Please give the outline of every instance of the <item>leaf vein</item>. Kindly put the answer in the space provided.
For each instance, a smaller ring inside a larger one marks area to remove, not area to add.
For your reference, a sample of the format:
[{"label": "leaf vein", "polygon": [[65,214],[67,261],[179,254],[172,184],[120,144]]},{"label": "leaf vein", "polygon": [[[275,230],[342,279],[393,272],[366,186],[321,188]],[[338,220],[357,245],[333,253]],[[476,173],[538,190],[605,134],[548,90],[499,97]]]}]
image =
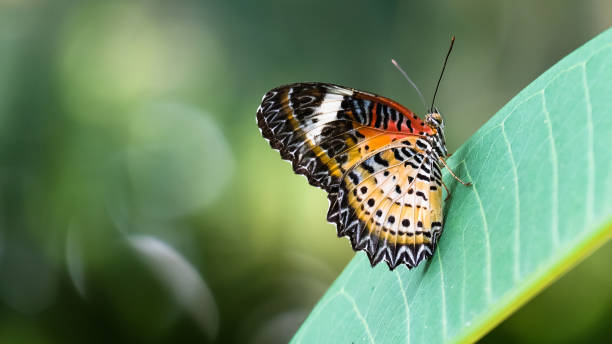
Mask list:
[{"label": "leaf vein", "polygon": [[347,293],[343,287],[339,292],[340,295],[342,295],[351,303],[354,310],[358,318],[359,318],[363,325],[368,336],[369,342],[374,344],[375,342],[371,332],[368,324],[366,320],[359,309],[354,298]]},{"label": "leaf vein", "polygon": [[405,290],[401,279],[397,270],[395,270],[395,274],[398,281],[398,284],[401,291],[405,308],[406,318],[406,343],[409,344],[410,342],[410,314],[409,307]]},{"label": "leaf vein", "polygon": [[560,245],[559,232],[559,218],[558,211],[559,207],[558,202],[559,187],[558,164],[558,159],[555,139],[553,134],[551,118],[547,107],[546,96],[544,90],[542,93],[542,106],[543,112],[546,118],[545,121],[548,131],[550,147],[550,154],[552,169],[552,174],[551,209],[551,225],[552,241],[555,248]]},{"label": "leaf vein", "polygon": [[511,145],[505,129],[505,122],[502,122],[501,131],[502,129],[502,135],[505,142],[510,160],[513,175],[515,204],[514,233],[514,241],[513,245],[514,255],[513,274],[514,282],[517,283],[520,279],[520,203],[519,192],[518,171]]},{"label": "leaf vein", "polygon": [[464,163],[466,174],[471,182],[472,180],[472,187],[480,210],[481,218],[483,222],[483,232],[485,236],[485,259],[486,267],[485,271],[486,277],[485,291],[487,298],[488,303],[491,304],[493,299],[492,294],[492,288],[491,255],[490,238],[487,219],[485,214],[484,207],[479,194],[477,187],[472,178],[466,163]]},{"label": "leaf vein", "polygon": [[594,145],[594,132],[592,114],[592,107],[586,72],[586,61],[582,66],[582,81],[585,94],[586,116],[587,138],[587,155],[588,171],[586,193],[586,223],[592,223],[594,216],[594,196],[595,192],[594,188],[595,180],[595,168]]}]

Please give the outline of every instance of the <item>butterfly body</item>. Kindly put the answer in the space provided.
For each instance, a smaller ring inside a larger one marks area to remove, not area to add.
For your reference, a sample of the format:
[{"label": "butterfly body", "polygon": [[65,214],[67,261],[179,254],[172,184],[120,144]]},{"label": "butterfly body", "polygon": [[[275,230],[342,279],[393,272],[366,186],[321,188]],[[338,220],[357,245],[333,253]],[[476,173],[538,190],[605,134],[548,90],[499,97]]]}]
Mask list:
[{"label": "butterfly body", "polygon": [[297,83],[276,88],[266,93],[257,112],[257,120],[263,136],[268,139],[272,147],[279,150],[283,159],[291,161],[295,172],[306,176],[310,183],[327,191],[330,204],[327,220],[337,225],[338,236],[349,236],[353,249],[366,251],[373,266],[384,260],[392,270],[403,263],[410,269],[432,255],[443,229],[441,159],[447,155],[444,138],[444,123],[439,113],[432,109],[423,121],[411,111],[391,99],[341,86],[323,83]]}]

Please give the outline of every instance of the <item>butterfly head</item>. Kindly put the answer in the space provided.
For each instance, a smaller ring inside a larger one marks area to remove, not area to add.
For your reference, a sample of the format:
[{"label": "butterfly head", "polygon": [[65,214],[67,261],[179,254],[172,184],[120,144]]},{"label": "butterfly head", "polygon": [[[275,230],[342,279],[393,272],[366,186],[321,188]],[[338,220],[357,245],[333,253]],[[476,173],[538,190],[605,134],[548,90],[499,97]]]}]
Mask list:
[{"label": "butterfly head", "polygon": [[425,115],[425,123],[431,128],[435,130],[435,134],[429,138],[430,142],[434,148],[435,152],[441,157],[445,157],[447,154],[444,132],[444,121],[438,109],[434,107]]},{"label": "butterfly head", "polygon": [[425,119],[426,124],[430,126],[432,129],[436,129],[436,131],[439,131],[444,128],[444,122],[442,117],[437,108],[434,107],[426,114]]}]

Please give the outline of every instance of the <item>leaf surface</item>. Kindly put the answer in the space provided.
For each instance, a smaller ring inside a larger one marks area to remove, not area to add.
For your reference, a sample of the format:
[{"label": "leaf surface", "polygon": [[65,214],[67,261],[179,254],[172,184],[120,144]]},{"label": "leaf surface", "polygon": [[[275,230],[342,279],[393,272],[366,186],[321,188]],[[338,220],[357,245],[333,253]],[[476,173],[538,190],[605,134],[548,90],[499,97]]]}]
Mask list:
[{"label": "leaf surface", "polygon": [[444,180],[454,193],[445,206],[446,220],[444,232],[434,257],[412,271],[401,267],[392,272],[382,263],[372,269],[365,255],[359,252],[319,302],[293,339],[294,343],[417,343],[475,341],[608,239],[612,231],[612,29],[609,29],[560,61],[523,90],[480,129],[449,159],[449,165],[463,179],[474,184],[465,188],[445,173]]}]

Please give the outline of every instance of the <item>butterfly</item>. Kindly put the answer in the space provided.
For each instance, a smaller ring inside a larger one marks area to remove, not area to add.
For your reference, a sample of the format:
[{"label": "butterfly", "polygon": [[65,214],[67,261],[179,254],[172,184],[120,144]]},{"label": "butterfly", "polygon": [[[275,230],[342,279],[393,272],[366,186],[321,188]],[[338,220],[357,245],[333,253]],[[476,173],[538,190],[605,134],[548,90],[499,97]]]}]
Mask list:
[{"label": "butterfly", "polygon": [[310,184],[327,191],[330,204],[326,220],[336,224],[338,237],[348,236],[355,251],[364,250],[373,266],[384,260],[391,270],[402,264],[412,268],[432,256],[443,230],[443,201],[441,165],[446,166],[447,151],[444,134],[444,121],[439,111],[432,105],[423,120],[410,110],[389,98],[351,88],[328,83],[304,82],[277,87],[266,93],[257,111],[257,122],[263,136],[273,148],[279,151],[282,158],[291,162],[295,173],[304,175]]}]

